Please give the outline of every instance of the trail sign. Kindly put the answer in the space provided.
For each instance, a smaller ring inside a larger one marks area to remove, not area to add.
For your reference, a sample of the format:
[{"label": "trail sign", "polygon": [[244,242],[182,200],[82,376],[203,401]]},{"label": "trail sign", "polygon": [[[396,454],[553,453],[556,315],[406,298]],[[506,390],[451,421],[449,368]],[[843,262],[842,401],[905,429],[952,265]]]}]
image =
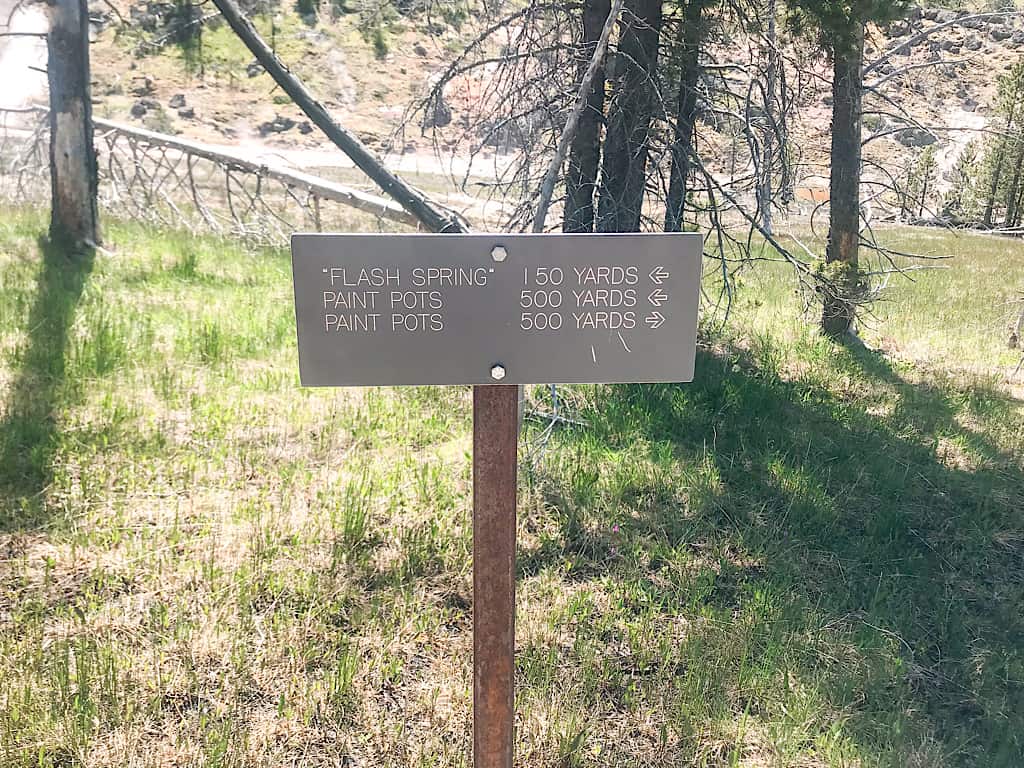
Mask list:
[{"label": "trail sign", "polygon": [[702,245],[702,235],[689,233],[593,235],[407,235],[297,234],[291,239],[301,381],[306,386],[569,383],[691,381],[693,374]]},{"label": "trail sign", "polygon": [[690,381],[693,376],[702,245],[699,234],[533,235],[373,235],[295,234],[291,240],[301,382],[307,386],[475,384],[473,395],[473,649],[474,768],[512,768],[513,761],[516,490],[518,384],[533,383]]}]

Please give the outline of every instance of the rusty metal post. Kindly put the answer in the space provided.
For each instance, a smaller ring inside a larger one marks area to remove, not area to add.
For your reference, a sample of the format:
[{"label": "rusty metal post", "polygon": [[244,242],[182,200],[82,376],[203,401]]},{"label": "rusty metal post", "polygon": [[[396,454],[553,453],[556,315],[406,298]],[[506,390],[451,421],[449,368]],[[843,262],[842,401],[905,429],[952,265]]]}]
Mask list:
[{"label": "rusty metal post", "polygon": [[513,755],[516,502],[518,423],[518,387],[514,385],[474,386],[473,401],[473,516],[474,754],[474,768],[511,768]]}]

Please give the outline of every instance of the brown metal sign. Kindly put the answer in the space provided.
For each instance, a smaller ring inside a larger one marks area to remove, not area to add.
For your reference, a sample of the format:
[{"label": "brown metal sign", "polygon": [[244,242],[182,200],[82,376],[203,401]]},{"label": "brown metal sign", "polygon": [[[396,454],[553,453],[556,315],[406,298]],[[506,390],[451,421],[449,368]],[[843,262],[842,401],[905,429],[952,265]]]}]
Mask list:
[{"label": "brown metal sign", "polygon": [[569,383],[690,381],[693,375],[702,245],[699,233],[543,235],[411,235],[295,234],[291,241],[301,380],[307,386]]}]

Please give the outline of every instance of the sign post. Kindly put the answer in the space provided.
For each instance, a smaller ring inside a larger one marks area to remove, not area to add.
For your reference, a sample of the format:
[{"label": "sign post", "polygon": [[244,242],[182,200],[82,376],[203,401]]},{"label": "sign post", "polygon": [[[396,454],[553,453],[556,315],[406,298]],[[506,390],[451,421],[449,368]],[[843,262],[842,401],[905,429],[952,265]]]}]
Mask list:
[{"label": "sign post", "polygon": [[473,751],[475,768],[511,768],[513,751],[516,498],[518,426],[518,387],[514,385],[479,386],[473,388],[473,637],[474,655],[473,692]]},{"label": "sign post", "polygon": [[473,751],[475,768],[511,768],[513,755],[515,582],[518,385],[533,383],[683,382],[693,379],[702,246],[699,233],[597,235],[294,235],[291,241],[301,383],[306,386],[469,384],[473,385]]}]

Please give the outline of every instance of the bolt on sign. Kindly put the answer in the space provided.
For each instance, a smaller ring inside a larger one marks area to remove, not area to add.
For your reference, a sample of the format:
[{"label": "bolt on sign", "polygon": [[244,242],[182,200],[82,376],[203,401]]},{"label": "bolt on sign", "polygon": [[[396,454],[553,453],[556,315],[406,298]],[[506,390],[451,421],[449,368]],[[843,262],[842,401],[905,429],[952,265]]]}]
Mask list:
[{"label": "bolt on sign", "polygon": [[638,382],[689,381],[693,376],[702,243],[698,234],[534,235],[296,235],[291,239],[301,382],[308,386],[474,384],[473,397],[473,760],[475,768],[511,768],[513,759],[516,485],[518,425],[518,384],[550,382]]},{"label": "bolt on sign", "polygon": [[296,234],[291,238],[301,381],[306,386],[656,382],[690,381],[693,374],[703,236],[691,233],[558,235],[406,235]]}]

